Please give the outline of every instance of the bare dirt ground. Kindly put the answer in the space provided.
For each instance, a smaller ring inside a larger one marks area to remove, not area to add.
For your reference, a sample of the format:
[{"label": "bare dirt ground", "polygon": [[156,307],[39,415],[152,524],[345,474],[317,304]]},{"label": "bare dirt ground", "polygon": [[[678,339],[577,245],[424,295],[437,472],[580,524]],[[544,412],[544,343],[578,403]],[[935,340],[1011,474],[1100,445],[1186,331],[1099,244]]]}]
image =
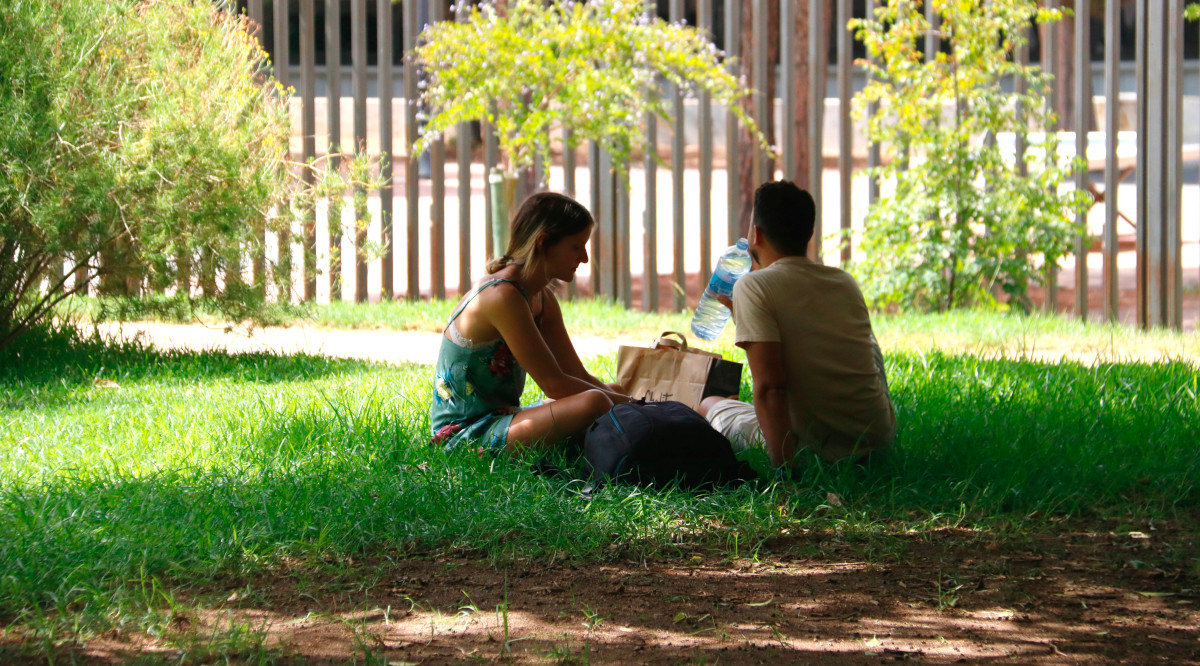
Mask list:
[{"label": "bare dirt ground", "polygon": [[[410,557],[390,552],[370,560],[287,567],[270,575],[191,592],[194,600],[211,610],[179,612],[170,625],[186,640],[170,642],[119,632],[60,649],[63,660],[104,663],[140,658],[177,659],[182,645],[203,644],[203,636],[241,622],[262,635],[273,662],[438,664],[466,662],[565,663],[827,663],[872,664],[884,662],[1061,664],[1065,663],[1200,664],[1200,565],[1193,517],[1174,524],[1057,524],[1051,534],[1003,537],[952,529],[848,541],[829,531],[784,535],[763,544],[756,557],[727,558],[684,546],[669,558],[642,559],[633,554],[615,554],[609,562],[573,564],[497,563],[461,557]],[[16,651],[8,658],[25,661]]]}]

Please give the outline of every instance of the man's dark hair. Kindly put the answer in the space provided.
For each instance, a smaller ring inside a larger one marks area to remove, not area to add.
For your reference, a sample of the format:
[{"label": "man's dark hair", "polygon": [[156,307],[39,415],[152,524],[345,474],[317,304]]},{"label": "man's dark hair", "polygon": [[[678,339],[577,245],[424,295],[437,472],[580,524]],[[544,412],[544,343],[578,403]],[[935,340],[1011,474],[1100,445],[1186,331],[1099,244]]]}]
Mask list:
[{"label": "man's dark hair", "polygon": [[814,230],[815,212],[815,203],[810,193],[800,188],[790,181],[782,180],[763,184],[755,191],[753,214],[753,224],[757,226],[774,248],[781,253],[794,256],[805,255]]}]

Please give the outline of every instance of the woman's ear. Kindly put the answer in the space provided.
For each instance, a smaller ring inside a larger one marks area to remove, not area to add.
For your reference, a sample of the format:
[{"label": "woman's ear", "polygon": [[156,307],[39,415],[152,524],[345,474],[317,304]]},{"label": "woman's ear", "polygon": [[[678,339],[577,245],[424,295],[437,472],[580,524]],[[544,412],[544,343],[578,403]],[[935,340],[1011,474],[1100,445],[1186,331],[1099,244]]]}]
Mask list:
[{"label": "woman's ear", "polygon": [[545,251],[546,247],[546,243],[548,240],[549,236],[547,232],[539,233],[535,242],[535,248],[540,252]]}]

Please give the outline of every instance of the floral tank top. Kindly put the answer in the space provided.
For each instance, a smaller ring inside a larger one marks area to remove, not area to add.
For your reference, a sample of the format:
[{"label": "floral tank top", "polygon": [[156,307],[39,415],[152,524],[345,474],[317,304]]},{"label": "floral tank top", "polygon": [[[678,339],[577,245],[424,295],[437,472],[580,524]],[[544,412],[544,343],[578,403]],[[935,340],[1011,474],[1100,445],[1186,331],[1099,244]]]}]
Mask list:
[{"label": "floral tank top", "polygon": [[450,317],[446,328],[459,342],[453,341],[443,334],[435,372],[435,383],[430,412],[431,442],[449,451],[469,443],[494,452],[502,451],[507,441],[507,433],[514,414],[521,409],[519,401],[524,390],[526,373],[502,338],[476,345],[462,337],[454,323],[463,310],[482,290],[503,282],[515,285],[529,301],[529,294],[511,279],[492,279],[481,284],[463,300]]}]

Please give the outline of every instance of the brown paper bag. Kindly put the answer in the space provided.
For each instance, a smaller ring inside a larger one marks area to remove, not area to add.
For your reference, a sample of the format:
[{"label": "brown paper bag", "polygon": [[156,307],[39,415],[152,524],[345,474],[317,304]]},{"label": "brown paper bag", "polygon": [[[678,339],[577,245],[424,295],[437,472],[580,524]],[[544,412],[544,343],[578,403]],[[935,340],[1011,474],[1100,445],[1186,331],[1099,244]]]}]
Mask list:
[{"label": "brown paper bag", "polygon": [[[695,410],[703,399],[710,395],[738,395],[742,365],[722,359],[718,354],[688,347],[686,337],[676,332],[669,331],[663,333],[649,348],[621,346],[618,351],[617,381],[634,399],[643,398],[649,402],[671,400],[682,402]],[[667,336],[678,336],[677,341]]]}]

